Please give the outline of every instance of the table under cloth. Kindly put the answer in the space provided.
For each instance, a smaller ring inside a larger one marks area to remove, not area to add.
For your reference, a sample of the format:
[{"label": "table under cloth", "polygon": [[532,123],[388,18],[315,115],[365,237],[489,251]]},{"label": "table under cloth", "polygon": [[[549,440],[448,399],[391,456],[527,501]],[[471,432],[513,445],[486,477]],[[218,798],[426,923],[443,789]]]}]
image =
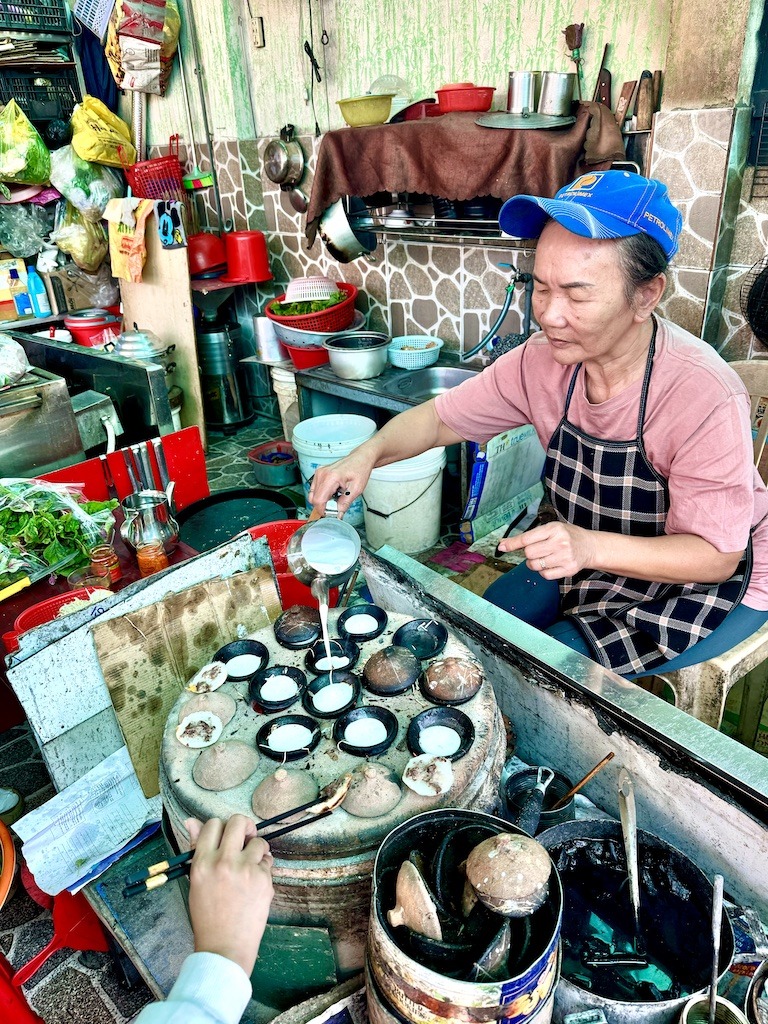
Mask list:
[{"label": "table under cloth", "polygon": [[355,128],[346,127],[326,133],[320,145],[306,221],[306,235],[310,248],[314,243],[322,212],[343,196],[368,197],[380,192],[428,194],[457,202],[487,195],[503,200],[522,193],[550,196],[582,171],[607,169],[613,162],[626,159],[621,132],[610,110],[600,103],[579,103],[575,123],[562,129],[502,129],[476,125],[477,112],[454,113],[415,121]]}]

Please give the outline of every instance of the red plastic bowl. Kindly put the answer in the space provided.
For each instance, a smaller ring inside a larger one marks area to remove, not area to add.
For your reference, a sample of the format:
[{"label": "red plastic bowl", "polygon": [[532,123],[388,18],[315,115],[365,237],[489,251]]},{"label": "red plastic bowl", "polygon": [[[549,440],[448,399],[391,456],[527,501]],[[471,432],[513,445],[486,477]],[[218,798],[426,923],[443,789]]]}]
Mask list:
[{"label": "red plastic bowl", "polygon": [[330,362],[329,351],[322,346],[294,346],[282,341],[282,343],[287,350],[295,368],[298,369],[306,369],[321,365]]},{"label": "red plastic bowl", "polygon": [[490,109],[494,93],[494,87],[467,87],[462,85],[457,87],[436,89],[441,113],[465,111],[483,112]]}]

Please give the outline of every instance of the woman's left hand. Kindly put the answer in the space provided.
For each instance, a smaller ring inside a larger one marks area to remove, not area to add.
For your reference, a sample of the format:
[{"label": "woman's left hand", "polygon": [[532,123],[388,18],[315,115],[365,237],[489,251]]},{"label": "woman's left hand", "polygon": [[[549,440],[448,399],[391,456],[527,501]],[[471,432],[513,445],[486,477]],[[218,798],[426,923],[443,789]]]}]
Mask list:
[{"label": "woman's left hand", "polygon": [[591,567],[594,561],[593,552],[594,534],[585,529],[561,522],[553,522],[535,527],[521,534],[504,539],[499,544],[500,551],[510,551],[523,549],[528,567],[542,575],[545,579],[554,580],[572,576],[583,569]]}]

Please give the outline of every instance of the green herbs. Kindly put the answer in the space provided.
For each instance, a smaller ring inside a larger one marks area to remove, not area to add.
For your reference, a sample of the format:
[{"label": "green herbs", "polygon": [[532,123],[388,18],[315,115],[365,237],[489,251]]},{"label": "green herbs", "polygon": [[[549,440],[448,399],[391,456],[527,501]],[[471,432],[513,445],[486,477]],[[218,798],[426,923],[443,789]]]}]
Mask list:
[{"label": "green herbs", "polygon": [[289,303],[274,302],[270,308],[272,313],[278,316],[298,316],[321,312],[338,304],[347,298],[344,292],[336,291],[329,298],[317,300],[288,302]]},{"label": "green herbs", "polygon": [[42,567],[55,565],[70,555],[74,556],[67,569],[87,563],[90,548],[103,539],[113,526],[112,510],[119,504],[115,500],[103,502],[82,501],[64,487],[33,480],[0,482],[0,587],[14,581],[19,574]]}]

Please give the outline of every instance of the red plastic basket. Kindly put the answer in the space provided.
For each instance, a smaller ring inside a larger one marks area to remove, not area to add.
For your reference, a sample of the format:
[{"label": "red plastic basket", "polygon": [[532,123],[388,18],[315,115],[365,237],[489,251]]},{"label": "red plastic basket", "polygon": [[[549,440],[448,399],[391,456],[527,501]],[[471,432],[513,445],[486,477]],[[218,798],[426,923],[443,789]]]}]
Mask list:
[{"label": "red plastic basket", "polygon": [[3,640],[8,654],[18,650],[18,636],[36,627],[49,622],[55,619],[60,609],[70,601],[87,599],[93,591],[92,586],[62,593],[30,606],[18,615],[14,621],[13,630],[3,635]]},{"label": "red plastic basket", "polygon": [[356,286],[345,282],[338,282],[338,289],[346,293],[346,299],[334,306],[321,312],[295,316],[282,316],[274,314],[271,308],[274,304],[285,301],[285,293],[266,304],[265,313],[269,319],[280,324],[301,330],[316,331],[325,333],[345,330],[353,321],[355,313],[354,305],[358,290]]},{"label": "red plastic basket", "polygon": [[186,195],[183,186],[183,174],[179,156],[179,135],[172,135],[169,141],[169,155],[138,162],[132,165],[124,165],[123,169],[134,196],[142,198],[185,201]]}]

